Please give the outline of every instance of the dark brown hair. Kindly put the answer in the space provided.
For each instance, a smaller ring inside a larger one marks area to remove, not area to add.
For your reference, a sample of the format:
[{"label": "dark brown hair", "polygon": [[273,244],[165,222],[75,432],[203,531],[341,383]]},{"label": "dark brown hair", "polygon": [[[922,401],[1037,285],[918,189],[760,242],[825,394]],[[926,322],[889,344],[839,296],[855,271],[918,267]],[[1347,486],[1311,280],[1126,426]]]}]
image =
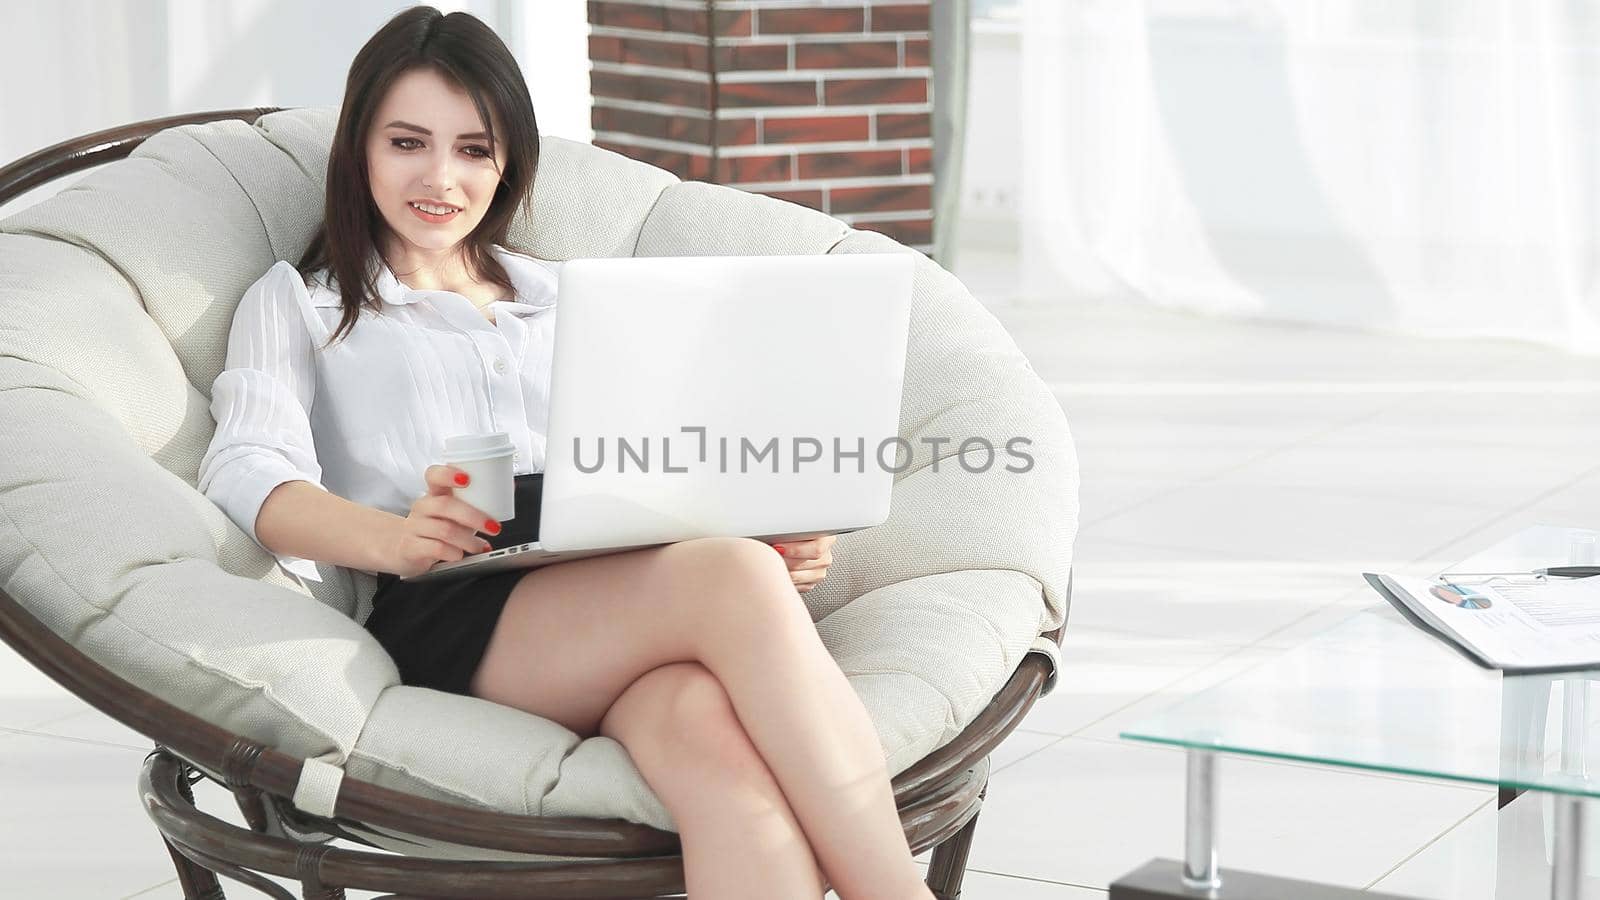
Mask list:
[{"label": "dark brown hair", "polygon": [[[377,288],[380,240],[388,226],[371,198],[366,148],[374,114],[394,81],[411,70],[431,68],[469,94],[485,126],[502,179],[482,221],[463,241],[464,262],[476,276],[511,292],[515,287],[492,251],[492,244],[502,244],[519,206],[531,212],[531,190],[537,167],[540,141],[529,91],[517,62],[502,40],[481,20],[465,12],[444,13],[430,6],[412,6],[394,16],[371,37],[356,55],[347,76],[343,101],[330,149],[326,178],[324,217],[296,268],[304,278],[325,267],[342,292],[343,318],[328,341],[329,345],[354,326],[363,308],[382,310]],[[496,136],[490,107],[497,112],[507,133]]]}]

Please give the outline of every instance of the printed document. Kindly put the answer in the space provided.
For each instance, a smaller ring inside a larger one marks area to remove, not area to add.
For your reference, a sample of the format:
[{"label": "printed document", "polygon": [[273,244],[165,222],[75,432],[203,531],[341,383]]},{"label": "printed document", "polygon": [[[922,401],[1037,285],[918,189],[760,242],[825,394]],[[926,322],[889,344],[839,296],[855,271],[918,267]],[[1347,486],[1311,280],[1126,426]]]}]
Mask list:
[{"label": "printed document", "polygon": [[1462,648],[1489,667],[1510,670],[1552,670],[1600,667],[1600,577],[1570,579],[1557,577],[1541,580],[1530,576],[1497,576],[1466,579],[1433,579],[1367,574],[1365,579],[1410,618],[1419,620],[1440,636]]}]

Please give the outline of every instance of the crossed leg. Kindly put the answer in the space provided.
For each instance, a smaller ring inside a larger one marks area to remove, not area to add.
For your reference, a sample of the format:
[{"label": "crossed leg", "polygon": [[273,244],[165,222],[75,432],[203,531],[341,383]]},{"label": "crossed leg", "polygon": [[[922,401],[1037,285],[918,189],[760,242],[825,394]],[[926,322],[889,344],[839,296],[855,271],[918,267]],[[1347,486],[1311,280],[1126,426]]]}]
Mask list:
[{"label": "crossed leg", "polygon": [[[743,538],[707,538],[607,556],[576,560],[531,571],[515,587],[470,688],[473,694],[551,719],[584,736],[595,734],[626,691],[653,670],[675,663],[696,663],[716,680],[753,751],[780,789],[818,864],[841,897],[932,900],[912,857],[896,810],[881,746],[866,710],[824,647],[781,558],[767,544]],[[621,740],[649,782],[652,768],[673,779],[676,767],[658,762],[684,749],[664,750],[654,744],[698,730],[721,734],[724,752],[736,753],[739,742],[726,722],[708,725],[691,717],[663,721],[641,704],[629,703],[608,724],[618,735],[635,735],[633,744]],[[776,800],[753,770],[740,779],[716,780],[718,772],[701,770],[688,777],[724,796],[742,791],[751,810]],[[722,798],[685,811],[687,821],[700,824],[729,807]],[[672,798],[692,793],[686,786],[650,782],[677,821]],[[683,693],[709,694],[710,683],[701,678],[698,686],[676,685]],[[736,865],[728,856],[705,856],[705,864],[714,868]],[[783,825],[769,819],[766,833],[775,843]],[[681,830],[688,869],[690,838]],[[732,896],[747,894],[752,883],[746,880]],[[786,865],[804,871],[807,865],[790,860]],[[694,703],[715,708],[703,695]],[[665,678],[696,679],[679,673]]]},{"label": "crossed leg", "polygon": [[679,832],[689,898],[751,897],[752,886],[760,885],[762,897],[816,899],[823,895],[822,875],[805,837],[775,779],[749,739],[718,679],[697,662],[678,662],[653,669],[626,688],[601,721],[600,733],[623,744],[646,780],[669,811]]}]

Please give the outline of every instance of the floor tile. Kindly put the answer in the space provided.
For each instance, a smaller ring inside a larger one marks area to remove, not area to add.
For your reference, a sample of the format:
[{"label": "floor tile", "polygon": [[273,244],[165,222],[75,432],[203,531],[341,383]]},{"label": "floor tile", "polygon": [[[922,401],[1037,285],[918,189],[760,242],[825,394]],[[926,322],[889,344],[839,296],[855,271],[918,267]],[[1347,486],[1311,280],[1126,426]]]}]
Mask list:
[{"label": "floor tile", "polygon": [[56,722],[79,715],[92,709],[86,702],[62,689],[54,693],[27,695],[16,695],[0,698],[0,730],[0,736],[8,730],[32,731]]},{"label": "floor tile", "polygon": [[8,644],[0,641],[0,727],[24,729],[55,719],[74,714],[88,708],[86,704],[25,660]]},{"label": "floor tile", "polygon": [[[981,827],[976,831],[971,860],[973,868],[1087,886],[1102,886],[1156,856],[1177,857],[1182,854],[1185,756],[1179,751],[1069,738],[991,776]],[[1222,865],[1346,886],[1364,887],[1477,808],[1489,793],[1446,785],[1375,778],[1323,768],[1288,766],[1227,756],[1219,762],[1219,852]]]},{"label": "floor tile", "polygon": [[[1541,525],[1600,529],[1600,497],[1593,504],[1583,500],[1579,494],[1568,497],[1551,497],[1503,514],[1480,527],[1443,544],[1398,571],[1404,574],[1427,576],[1443,571],[1460,571],[1459,564],[1480,553],[1499,540],[1531,526]],[[1568,561],[1563,559],[1551,559],[1550,564],[1559,564]]]},{"label": "floor tile", "polygon": [[[1550,850],[1553,798],[1548,794],[1526,793],[1500,811],[1490,802],[1372,885],[1374,889],[1430,900],[1547,900],[1550,896],[1551,865]],[[1600,896],[1600,833],[1590,831],[1584,852],[1586,872],[1585,896]],[[1590,817],[1597,812],[1591,805]]]},{"label": "floor tile", "polygon": [[1192,481],[1226,472],[1272,452],[1318,438],[1372,414],[1380,401],[1335,397],[1308,403],[1291,398],[1221,396],[1198,398],[1182,394],[1145,396],[1079,392],[1065,387],[1055,394],[1065,411],[1084,473],[1100,478]]},{"label": "floor tile", "polygon": [[[965,900],[1103,900],[1108,895],[1106,890],[1045,880],[1020,877],[982,871],[969,866],[963,879],[961,897]],[[837,894],[829,890],[824,900],[838,900]],[[928,866],[925,860],[918,864],[925,878]]]},{"label": "floor tile", "polygon": [[990,754],[991,773],[1001,770],[1062,739],[1063,736],[1017,728]]},{"label": "floor tile", "polygon": [[[1082,480],[1079,487],[1080,523],[1086,523],[1110,517],[1185,486],[1190,479],[1172,478],[1143,478],[1119,475],[1101,471],[1098,476]],[[1080,460],[1080,472],[1084,463]]]},{"label": "floor tile", "polygon": [[996,874],[969,869],[963,880],[962,900],[1103,900],[1107,895],[1105,890],[1062,884],[1055,882]]},{"label": "floor tile", "polygon": [[29,733],[87,741],[148,751],[154,748],[154,741],[90,706],[80,712],[44,723],[25,731]]},{"label": "floor tile", "polygon": [[120,897],[173,876],[172,864],[156,830],[139,802],[136,786],[143,755],[139,750],[34,735],[12,735],[0,741],[0,787],[6,802],[0,804],[0,845],[5,847],[6,862],[0,869],[4,896],[25,897],[98,898]]},{"label": "floor tile", "polygon": [[1240,674],[1278,658],[1288,650],[1263,646],[1238,647],[1137,701],[1075,732],[1073,737],[1095,739],[1116,742],[1124,730],[1200,691],[1219,685]]},{"label": "floor tile", "polygon": [[1087,562],[1133,566],[1144,565],[1169,565],[1173,564],[1230,567],[1236,570],[1246,565],[1259,567],[1259,571],[1310,572],[1318,574],[1336,574],[1348,571],[1312,562],[1293,560],[1264,560],[1249,548],[1214,549],[1156,543],[1142,539],[1106,538],[1097,534],[1080,532],[1073,546],[1075,559]]},{"label": "floor tile", "polygon": [[1069,614],[1069,630],[1083,627],[1185,638],[1203,643],[1248,644],[1301,617],[1365,587],[1358,575],[1295,562],[1267,561],[1202,553],[1198,559],[1173,559],[1168,551],[1106,540],[1090,535],[1078,540],[1075,550],[1073,602]]},{"label": "floor tile", "polygon": [[[1074,431],[1081,478],[1091,481],[1101,479],[1117,479],[1124,485],[1151,484],[1183,486],[1213,478],[1247,464],[1287,442],[1255,447],[1234,446],[1198,439],[1176,446],[1165,446],[1158,444],[1118,443],[1095,434],[1092,425]],[[1097,486],[1086,491],[1087,502],[1082,501],[1083,523],[1090,524],[1124,511],[1125,505],[1103,508],[1093,502],[1099,493],[1116,489],[1109,486]],[[1166,495],[1169,491],[1149,491],[1152,495]]]},{"label": "floor tile", "polygon": [[1224,390],[1196,395],[1193,388],[1177,382],[1169,387],[1137,383],[1120,388],[1088,382],[1066,382],[1056,392],[1074,432],[1087,425],[1093,435],[1114,438],[1122,443],[1215,444],[1256,449],[1281,443],[1293,443],[1368,421],[1397,401],[1388,395],[1317,395],[1241,394]]},{"label": "floor tile", "polygon": [[1177,638],[1069,626],[1064,634],[1061,652],[1061,668],[1054,691],[1037,701],[1021,725],[1038,734],[1069,735],[1119,711],[1201,669],[1238,648]]},{"label": "floor tile", "polygon": [[133,731],[100,712],[50,679],[26,662],[9,646],[0,643],[0,740],[20,732],[72,737],[139,748],[154,745]]},{"label": "floor tile", "polygon": [[[1409,398],[1406,402],[1381,411],[1368,421],[1369,429],[1407,436],[1422,433],[1434,442],[1488,447],[1525,448],[1573,454],[1600,445],[1600,391],[1594,387],[1600,379],[1600,367],[1589,361],[1590,371],[1578,382],[1567,379],[1548,382],[1549,390],[1514,393],[1457,393]],[[1527,372],[1520,377],[1528,383],[1538,384],[1541,375]],[[1564,386],[1585,388],[1581,394],[1559,389]]]},{"label": "floor tile", "polygon": [[1392,561],[1413,559],[1441,543],[1500,517],[1499,509],[1468,505],[1355,496],[1330,489],[1320,491],[1228,485],[1212,482],[1195,485],[1166,495],[1120,515],[1086,525],[1082,530],[1086,536],[1238,553],[1244,547],[1262,559],[1336,563],[1353,572]]},{"label": "floor tile", "polygon": [[1295,649],[1310,640],[1314,639],[1362,614],[1375,614],[1388,615],[1393,611],[1387,602],[1370,587],[1365,587],[1365,593],[1358,593],[1314,611],[1266,635],[1256,642],[1257,647],[1284,649]]},{"label": "floor tile", "polygon": [[1519,444],[1450,443],[1444,438],[1427,434],[1400,440],[1384,428],[1369,424],[1359,424],[1337,430],[1310,443],[1282,448],[1222,475],[1217,484],[1253,488],[1285,488],[1315,491],[1333,491],[1354,496],[1401,499],[1415,503],[1441,503],[1509,509],[1525,504],[1595,468],[1597,457],[1579,445],[1558,449]]}]

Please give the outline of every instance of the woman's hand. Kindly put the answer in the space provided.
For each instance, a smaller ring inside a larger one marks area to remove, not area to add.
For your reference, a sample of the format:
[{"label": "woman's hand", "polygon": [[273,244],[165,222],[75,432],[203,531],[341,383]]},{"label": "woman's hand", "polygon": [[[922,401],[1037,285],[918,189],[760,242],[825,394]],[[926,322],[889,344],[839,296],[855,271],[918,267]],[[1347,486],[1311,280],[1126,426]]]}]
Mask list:
[{"label": "woman's hand", "polygon": [[412,504],[410,511],[391,538],[385,554],[390,563],[386,570],[402,577],[421,574],[440,562],[458,561],[467,555],[489,550],[492,546],[477,534],[481,529],[496,535],[501,526],[480,510],[454,496],[454,488],[465,485],[466,473],[456,467],[432,464],[424,473],[428,492]]},{"label": "woman's hand", "polygon": [[789,568],[791,579],[800,593],[808,592],[823,580],[832,561],[831,549],[838,536],[829,534],[810,539],[775,543]]}]

